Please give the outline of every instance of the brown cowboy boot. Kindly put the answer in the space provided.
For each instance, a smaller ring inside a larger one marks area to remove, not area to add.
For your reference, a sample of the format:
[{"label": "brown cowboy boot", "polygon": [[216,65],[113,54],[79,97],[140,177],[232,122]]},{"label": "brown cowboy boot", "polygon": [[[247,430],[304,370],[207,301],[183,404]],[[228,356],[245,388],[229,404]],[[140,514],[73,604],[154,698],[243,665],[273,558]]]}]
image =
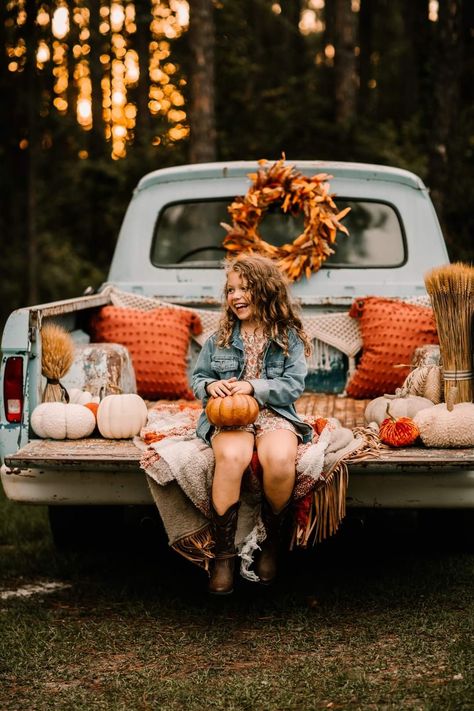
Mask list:
[{"label": "brown cowboy boot", "polygon": [[215,510],[211,501],[211,516],[213,537],[215,542],[214,549],[214,553],[215,557],[211,569],[209,585],[209,592],[218,595],[224,595],[233,593],[234,567],[236,554],[235,543],[235,534],[236,530],[238,513],[240,502],[237,502],[228,508],[224,515],[219,515]]},{"label": "brown cowboy boot", "polygon": [[278,553],[282,529],[290,507],[290,500],[279,512],[275,513],[267,499],[263,496],[261,510],[261,515],[267,536],[261,545],[261,551],[257,557],[256,568],[256,572],[262,584],[267,585],[271,584],[275,579],[277,571]]}]

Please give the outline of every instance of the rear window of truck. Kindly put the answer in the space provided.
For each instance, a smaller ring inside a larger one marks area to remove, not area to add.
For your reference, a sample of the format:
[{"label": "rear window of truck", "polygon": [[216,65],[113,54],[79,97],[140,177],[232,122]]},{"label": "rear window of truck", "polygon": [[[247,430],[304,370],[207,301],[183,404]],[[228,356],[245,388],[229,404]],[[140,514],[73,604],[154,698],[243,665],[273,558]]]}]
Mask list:
[{"label": "rear window of truck", "polygon": [[[227,207],[230,200],[211,200],[207,201],[191,201],[169,204],[161,211],[156,224],[150,259],[155,266],[168,266],[185,263],[190,267],[219,267],[227,251],[221,246],[226,233],[220,222],[230,223]],[[339,211],[349,206],[351,210],[344,219],[344,224],[349,231],[349,236],[339,233],[334,247],[335,253],[324,263],[327,268],[387,268],[400,266],[407,260],[404,233],[400,217],[393,205],[379,201],[342,199],[338,196],[337,203]],[[303,216],[286,215],[276,206],[266,214],[259,227],[259,233],[264,240],[276,246],[292,242],[303,231]]]}]

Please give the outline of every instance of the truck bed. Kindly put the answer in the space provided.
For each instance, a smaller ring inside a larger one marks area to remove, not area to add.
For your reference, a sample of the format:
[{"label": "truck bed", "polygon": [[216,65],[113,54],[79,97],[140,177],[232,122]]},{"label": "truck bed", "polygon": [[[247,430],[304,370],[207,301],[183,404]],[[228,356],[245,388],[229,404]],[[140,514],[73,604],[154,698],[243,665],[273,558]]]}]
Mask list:
[{"label": "truck bed", "polygon": [[[6,466],[19,469],[42,468],[90,469],[111,470],[122,468],[130,469],[137,468],[141,453],[131,440],[109,440],[102,438],[89,438],[80,440],[33,440],[14,455],[6,458]],[[379,458],[351,464],[351,469],[371,469],[409,467],[474,467],[474,448],[458,449],[431,449],[423,447],[410,447],[394,449],[382,445]],[[364,425],[364,412],[369,400],[361,400],[329,394],[306,393],[297,400],[296,409],[301,415],[325,417],[337,417],[344,427],[352,428]]]}]

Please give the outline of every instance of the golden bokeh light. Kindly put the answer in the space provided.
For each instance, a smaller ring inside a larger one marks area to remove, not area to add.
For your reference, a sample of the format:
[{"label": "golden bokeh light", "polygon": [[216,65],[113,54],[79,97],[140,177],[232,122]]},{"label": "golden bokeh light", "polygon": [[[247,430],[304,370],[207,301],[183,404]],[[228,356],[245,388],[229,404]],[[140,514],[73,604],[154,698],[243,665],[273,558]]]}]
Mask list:
[{"label": "golden bokeh light", "polygon": [[57,39],[61,39],[65,38],[68,33],[70,28],[69,21],[69,13],[68,8],[64,5],[59,5],[54,12],[52,20],[52,30],[54,35]]},{"label": "golden bokeh light", "polygon": [[38,12],[36,20],[39,26],[43,27],[49,24],[50,20],[50,17],[48,13],[44,8],[40,8]]},{"label": "golden bokeh light", "polygon": [[53,104],[57,110],[61,113],[65,113],[67,111],[68,105],[66,100],[60,97],[56,97],[53,102]]},{"label": "golden bokeh light", "polygon": [[[174,59],[170,42],[181,35],[187,28],[189,21],[189,3],[185,0],[169,0],[166,4],[159,0],[150,0],[148,51],[139,50],[136,42],[137,24],[137,10],[134,0],[112,0],[100,5],[98,22],[100,41],[91,38],[91,13],[81,0],[55,0],[55,3],[38,3],[35,20],[40,33],[36,50],[36,63],[38,71],[45,72],[47,67],[53,76],[51,104],[59,114],[74,113],[78,124],[86,131],[93,129],[91,63],[97,58],[102,74],[100,80],[102,113],[106,140],[111,142],[111,158],[118,159],[126,156],[127,147],[135,138],[137,115],[136,92],[144,72],[148,85],[148,109],[152,117],[163,117],[167,123],[162,135],[155,136],[152,141],[153,146],[163,145],[163,140],[180,141],[189,134],[185,101],[182,91],[187,82],[180,74],[180,67]],[[23,72],[27,58],[24,38],[19,36],[5,46],[8,58],[7,69],[13,73]],[[15,26],[23,26],[27,20],[25,0],[17,0]],[[86,159],[89,155],[86,150],[78,151],[79,159]],[[143,57],[147,58],[145,67]]]},{"label": "golden bokeh light", "polygon": [[327,44],[324,49],[324,53],[327,59],[328,59],[332,60],[335,56],[335,47],[331,44]]},{"label": "golden bokeh light", "polygon": [[137,53],[133,50],[128,50],[126,53],[124,62],[125,66],[125,81],[129,84],[133,84],[137,82],[140,74],[139,61]]},{"label": "golden bokeh light", "polygon": [[115,2],[111,4],[110,13],[110,20],[111,28],[113,32],[121,32],[125,19],[125,12],[123,7],[119,3]]},{"label": "golden bokeh light", "polygon": [[77,114],[79,123],[88,125],[92,121],[92,117],[91,102],[86,98],[80,98],[77,103]]},{"label": "golden bokeh light", "polygon": [[438,0],[429,0],[428,11],[428,16],[429,20],[433,22],[437,22],[438,20],[439,4]]},{"label": "golden bokeh light", "polygon": [[178,123],[184,121],[186,117],[186,113],[185,112],[180,110],[170,109],[168,113],[168,117],[170,121]]}]

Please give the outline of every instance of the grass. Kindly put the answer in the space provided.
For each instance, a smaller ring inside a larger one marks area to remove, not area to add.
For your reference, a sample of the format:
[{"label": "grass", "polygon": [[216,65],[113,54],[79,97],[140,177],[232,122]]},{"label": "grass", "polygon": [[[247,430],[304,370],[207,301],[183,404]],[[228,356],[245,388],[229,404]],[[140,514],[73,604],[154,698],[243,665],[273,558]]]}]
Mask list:
[{"label": "grass", "polygon": [[45,509],[17,505],[0,500],[0,571],[3,590],[40,579],[65,581],[73,587],[53,594],[0,601],[0,710],[35,709],[200,711],[204,709],[264,711],[308,711],[319,709],[412,709],[457,711],[474,708],[473,659],[473,555],[458,545],[439,546],[439,541],[420,539],[413,516],[387,517],[368,532],[347,524],[339,537],[310,552],[296,552],[284,560],[279,583],[270,591],[240,580],[232,597],[214,600],[207,597],[205,575],[153,541],[137,539],[137,548],[59,556],[52,544]]}]

